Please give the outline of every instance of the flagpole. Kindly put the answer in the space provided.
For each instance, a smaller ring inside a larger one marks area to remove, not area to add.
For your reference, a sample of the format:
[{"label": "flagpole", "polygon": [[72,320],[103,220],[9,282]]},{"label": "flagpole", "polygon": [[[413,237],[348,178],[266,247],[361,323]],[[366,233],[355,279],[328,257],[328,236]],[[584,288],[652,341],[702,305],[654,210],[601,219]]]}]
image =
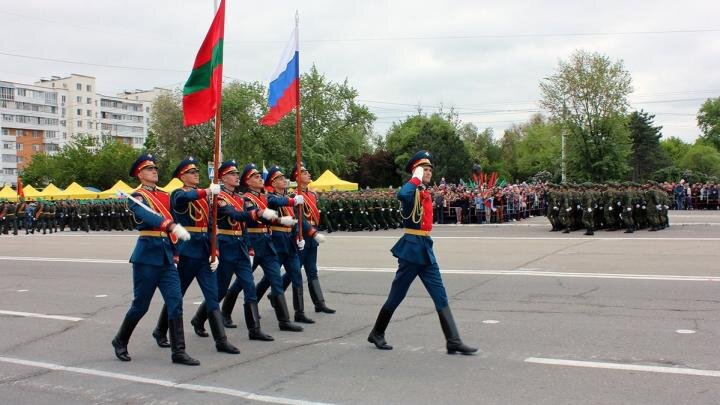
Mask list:
[{"label": "flagpole", "polygon": [[[214,142],[213,175],[211,182],[217,184],[219,176],[218,170],[219,170],[220,151],[221,139],[220,134],[221,128],[221,97],[217,106],[215,115]],[[212,216],[210,248],[210,263],[212,263],[216,260],[217,242],[217,198],[211,194],[211,204]],[[215,15],[218,10],[218,1],[214,0]],[[222,96],[222,92],[220,92],[220,97]]]},{"label": "flagpole", "polygon": [[[300,104],[301,106],[300,92],[299,55],[299,13],[296,9],[295,21],[296,25],[295,29],[296,35],[296,47],[298,54],[298,61],[296,67],[295,77],[297,77],[298,82],[296,88],[296,97],[297,101],[296,110],[296,128],[295,132],[296,152],[296,166],[297,170],[296,177],[297,189],[295,194],[298,195],[302,190],[302,186],[300,174],[301,172],[301,125]],[[304,205],[297,205],[298,209],[298,233],[298,240],[303,240],[302,227],[302,223],[304,215]]]}]

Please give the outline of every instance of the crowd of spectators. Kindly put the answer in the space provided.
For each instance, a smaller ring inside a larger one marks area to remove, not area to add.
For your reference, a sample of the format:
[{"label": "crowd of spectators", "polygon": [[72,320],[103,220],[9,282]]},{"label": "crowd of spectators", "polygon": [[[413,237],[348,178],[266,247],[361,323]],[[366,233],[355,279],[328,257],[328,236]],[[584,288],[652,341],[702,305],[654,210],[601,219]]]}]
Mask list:
[{"label": "crowd of spectators", "polygon": [[720,189],[720,185],[712,183],[698,183],[690,184],[683,179],[678,182],[667,182],[661,183],[661,187],[670,195],[673,202],[671,209],[682,210],[716,210],[720,209],[720,202],[719,197]]}]

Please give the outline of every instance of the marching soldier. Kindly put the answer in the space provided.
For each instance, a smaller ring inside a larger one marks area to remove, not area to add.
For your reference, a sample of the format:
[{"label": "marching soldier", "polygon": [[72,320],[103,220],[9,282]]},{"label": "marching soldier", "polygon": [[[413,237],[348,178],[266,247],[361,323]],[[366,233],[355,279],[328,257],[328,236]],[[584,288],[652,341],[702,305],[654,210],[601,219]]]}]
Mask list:
[{"label": "marching soldier", "polygon": [[[231,313],[239,294],[227,294],[228,288],[234,273],[244,293],[244,314],[250,340],[273,341],[273,337],[266,334],[261,330],[256,291],[252,273],[249,246],[245,232],[246,224],[249,219],[256,220],[260,217],[270,221],[277,219],[277,213],[271,209],[261,210],[245,210],[243,195],[238,190],[240,179],[236,161],[228,160],[219,167],[218,174],[222,182],[222,188],[218,196],[218,230],[217,234],[219,251],[219,265],[217,271],[217,281],[218,289],[216,302],[224,298],[223,309],[229,308],[229,312],[222,314],[222,320],[225,327],[232,328],[238,327],[232,322]],[[204,328],[204,322],[207,317],[208,299],[201,304],[191,322],[197,335],[204,337],[208,335]]]},{"label": "marching soldier", "polygon": [[200,365],[199,361],[186,354],[182,315],[182,296],[179,277],[174,258],[175,249],[173,243],[179,239],[185,241],[192,237],[183,226],[173,222],[168,194],[157,188],[158,174],[154,156],[144,153],[130,167],[130,176],[138,178],[142,186],[134,192],[128,202],[129,209],[133,212],[140,234],[130,259],[133,266],[133,285],[134,297],[130,308],[112,342],[116,357],[122,361],[131,361],[127,346],[133,330],[147,311],[155,290],[159,288],[167,306],[172,362],[187,365]]},{"label": "marching soldier", "polygon": [[[232,354],[239,354],[240,350],[228,342],[218,303],[218,289],[216,272],[218,260],[209,263],[210,251],[210,242],[208,236],[208,225],[210,221],[210,211],[208,201],[208,195],[217,195],[220,191],[220,185],[211,183],[208,189],[197,189],[200,179],[199,170],[195,164],[195,158],[189,157],[179,163],[172,176],[179,179],[183,182],[183,187],[174,190],[170,197],[173,218],[175,222],[182,225],[191,235],[190,241],[178,241],[177,249],[179,256],[178,268],[181,292],[183,296],[194,279],[196,278],[206,301],[204,301],[217,351]],[[166,336],[168,327],[168,316],[167,305],[164,305],[156,327],[152,334],[160,347],[170,347]]]},{"label": "marching soldier", "polygon": [[[291,282],[292,284],[294,318],[295,322],[311,324],[315,322],[306,316],[304,310],[304,304],[303,283],[298,250],[302,250],[306,244],[306,240],[297,240],[293,226],[276,225],[271,227],[271,234],[272,244],[277,254],[279,263],[285,270],[283,277],[283,292]],[[295,218],[293,207],[304,203],[304,198],[301,194],[289,199],[286,195],[286,179],[279,166],[273,165],[269,170],[264,183],[265,188],[272,190],[266,194],[269,209],[277,210],[281,215]],[[270,282],[266,274],[256,286],[259,301],[270,286]]]},{"label": "marching soldier", "polygon": [[4,217],[4,226],[3,233],[8,234],[11,228],[13,235],[18,235],[18,223],[16,213],[17,215],[17,207],[15,203],[11,201],[7,203],[5,212]]},{"label": "marching soldier", "polygon": [[388,345],[385,339],[385,332],[393,313],[402,301],[415,278],[419,276],[434,302],[446,340],[447,354],[461,353],[466,354],[476,353],[477,349],[465,345],[461,340],[451,312],[439,268],[432,247],[433,242],[430,236],[433,220],[432,199],[425,187],[430,181],[433,169],[430,152],[426,151],[419,151],[408,162],[405,170],[413,176],[399,191],[397,197],[401,201],[403,218],[404,234],[391,250],[394,256],[398,258],[399,267],[394,279],[387,299],[380,311],[374,326],[367,340],[381,350],[391,350],[392,346]]},{"label": "marching soldier", "polygon": [[[251,219],[247,221],[247,230],[251,248],[254,252],[254,261],[263,268],[264,275],[270,283],[271,291],[269,298],[275,311],[280,330],[284,331],[301,332],[303,328],[290,322],[288,309],[282,286],[282,279],[278,254],[273,244],[269,227],[275,225],[292,226],[296,224],[296,220],[291,217],[284,216],[277,219],[269,220],[263,218]],[[262,176],[254,163],[247,163],[240,177],[240,185],[247,188],[245,195],[245,211],[269,209],[267,198],[264,192]],[[240,280],[237,281],[230,287],[222,307],[223,314],[231,314],[237,296],[242,288]]]},{"label": "marching soldier", "polygon": [[324,242],[324,236],[318,233],[315,228],[321,224],[321,214],[318,202],[317,195],[307,189],[307,185],[312,181],[311,175],[302,163],[299,173],[297,167],[293,167],[290,177],[291,181],[296,181],[298,185],[297,194],[301,195],[304,199],[303,212],[303,237],[306,241],[304,249],[300,253],[300,260],[306,274],[309,291],[311,299],[315,307],[315,312],[319,312],[331,314],[337,311],[326,306],[324,296],[319,281],[317,265],[317,252],[319,244]]}]

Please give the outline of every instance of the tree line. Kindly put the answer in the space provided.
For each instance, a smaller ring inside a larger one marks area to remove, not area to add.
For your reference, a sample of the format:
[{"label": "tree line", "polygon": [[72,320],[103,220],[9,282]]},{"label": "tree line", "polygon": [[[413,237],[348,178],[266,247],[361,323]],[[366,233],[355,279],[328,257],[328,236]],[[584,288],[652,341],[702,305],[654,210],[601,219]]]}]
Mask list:
[{"label": "tree line", "polygon": [[[398,186],[408,176],[402,171],[409,157],[420,148],[433,151],[436,161],[435,178],[452,182],[471,178],[471,166],[478,162],[486,172],[495,171],[508,182],[537,181],[560,181],[562,174],[562,149],[564,140],[567,181],[657,180],[717,181],[720,176],[720,97],[707,100],[698,111],[697,120],[702,134],[692,145],[676,137],[662,137],[662,127],[654,125],[654,115],[645,111],[629,111],[628,95],[633,91],[631,77],[621,61],[612,61],[607,55],[577,50],[567,61],[561,61],[553,73],[540,81],[541,98],[538,102],[546,114],[536,114],[526,122],[515,124],[497,138],[490,128],[480,129],[470,123],[464,123],[452,108],[429,114],[421,109],[392,125],[386,134],[373,134],[374,114],[358,100],[358,92],[347,80],[337,83],[329,80],[314,66],[301,77],[302,158],[316,176],[328,168],[343,178],[371,187]],[[261,82],[233,82],[224,85],[222,108],[222,154],[243,163],[278,164],[289,170],[295,160],[295,117],[291,114],[272,127],[260,126],[257,121],[268,111],[265,88]],[[103,189],[112,186],[118,179],[133,183],[126,170],[139,152],[109,137],[100,142],[81,135],[55,155],[36,154],[21,174],[24,183],[42,186],[52,183],[64,188],[73,181]],[[144,149],[155,154],[161,167],[161,183],[169,180],[175,164],[187,156],[194,156],[204,166],[213,159],[213,123],[184,128],[182,119],[181,96],[178,92],[160,97],[154,102],[150,128]]]}]

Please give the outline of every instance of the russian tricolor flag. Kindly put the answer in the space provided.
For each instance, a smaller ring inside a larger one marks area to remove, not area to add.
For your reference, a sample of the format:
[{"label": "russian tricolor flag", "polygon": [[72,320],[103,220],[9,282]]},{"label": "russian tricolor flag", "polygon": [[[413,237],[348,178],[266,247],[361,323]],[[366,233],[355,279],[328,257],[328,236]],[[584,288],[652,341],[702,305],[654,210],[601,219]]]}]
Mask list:
[{"label": "russian tricolor flag", "polygon": [[260,124],[267,126],[271,126],[275,124],[293,109],[299,106],[298,94],[300,85],[299,66],[299,51],[298,28],[296,26],[277,66],[270,79],[269,92],[268,96],[269,102],[269,110],[265,116],[260,119]]}]

